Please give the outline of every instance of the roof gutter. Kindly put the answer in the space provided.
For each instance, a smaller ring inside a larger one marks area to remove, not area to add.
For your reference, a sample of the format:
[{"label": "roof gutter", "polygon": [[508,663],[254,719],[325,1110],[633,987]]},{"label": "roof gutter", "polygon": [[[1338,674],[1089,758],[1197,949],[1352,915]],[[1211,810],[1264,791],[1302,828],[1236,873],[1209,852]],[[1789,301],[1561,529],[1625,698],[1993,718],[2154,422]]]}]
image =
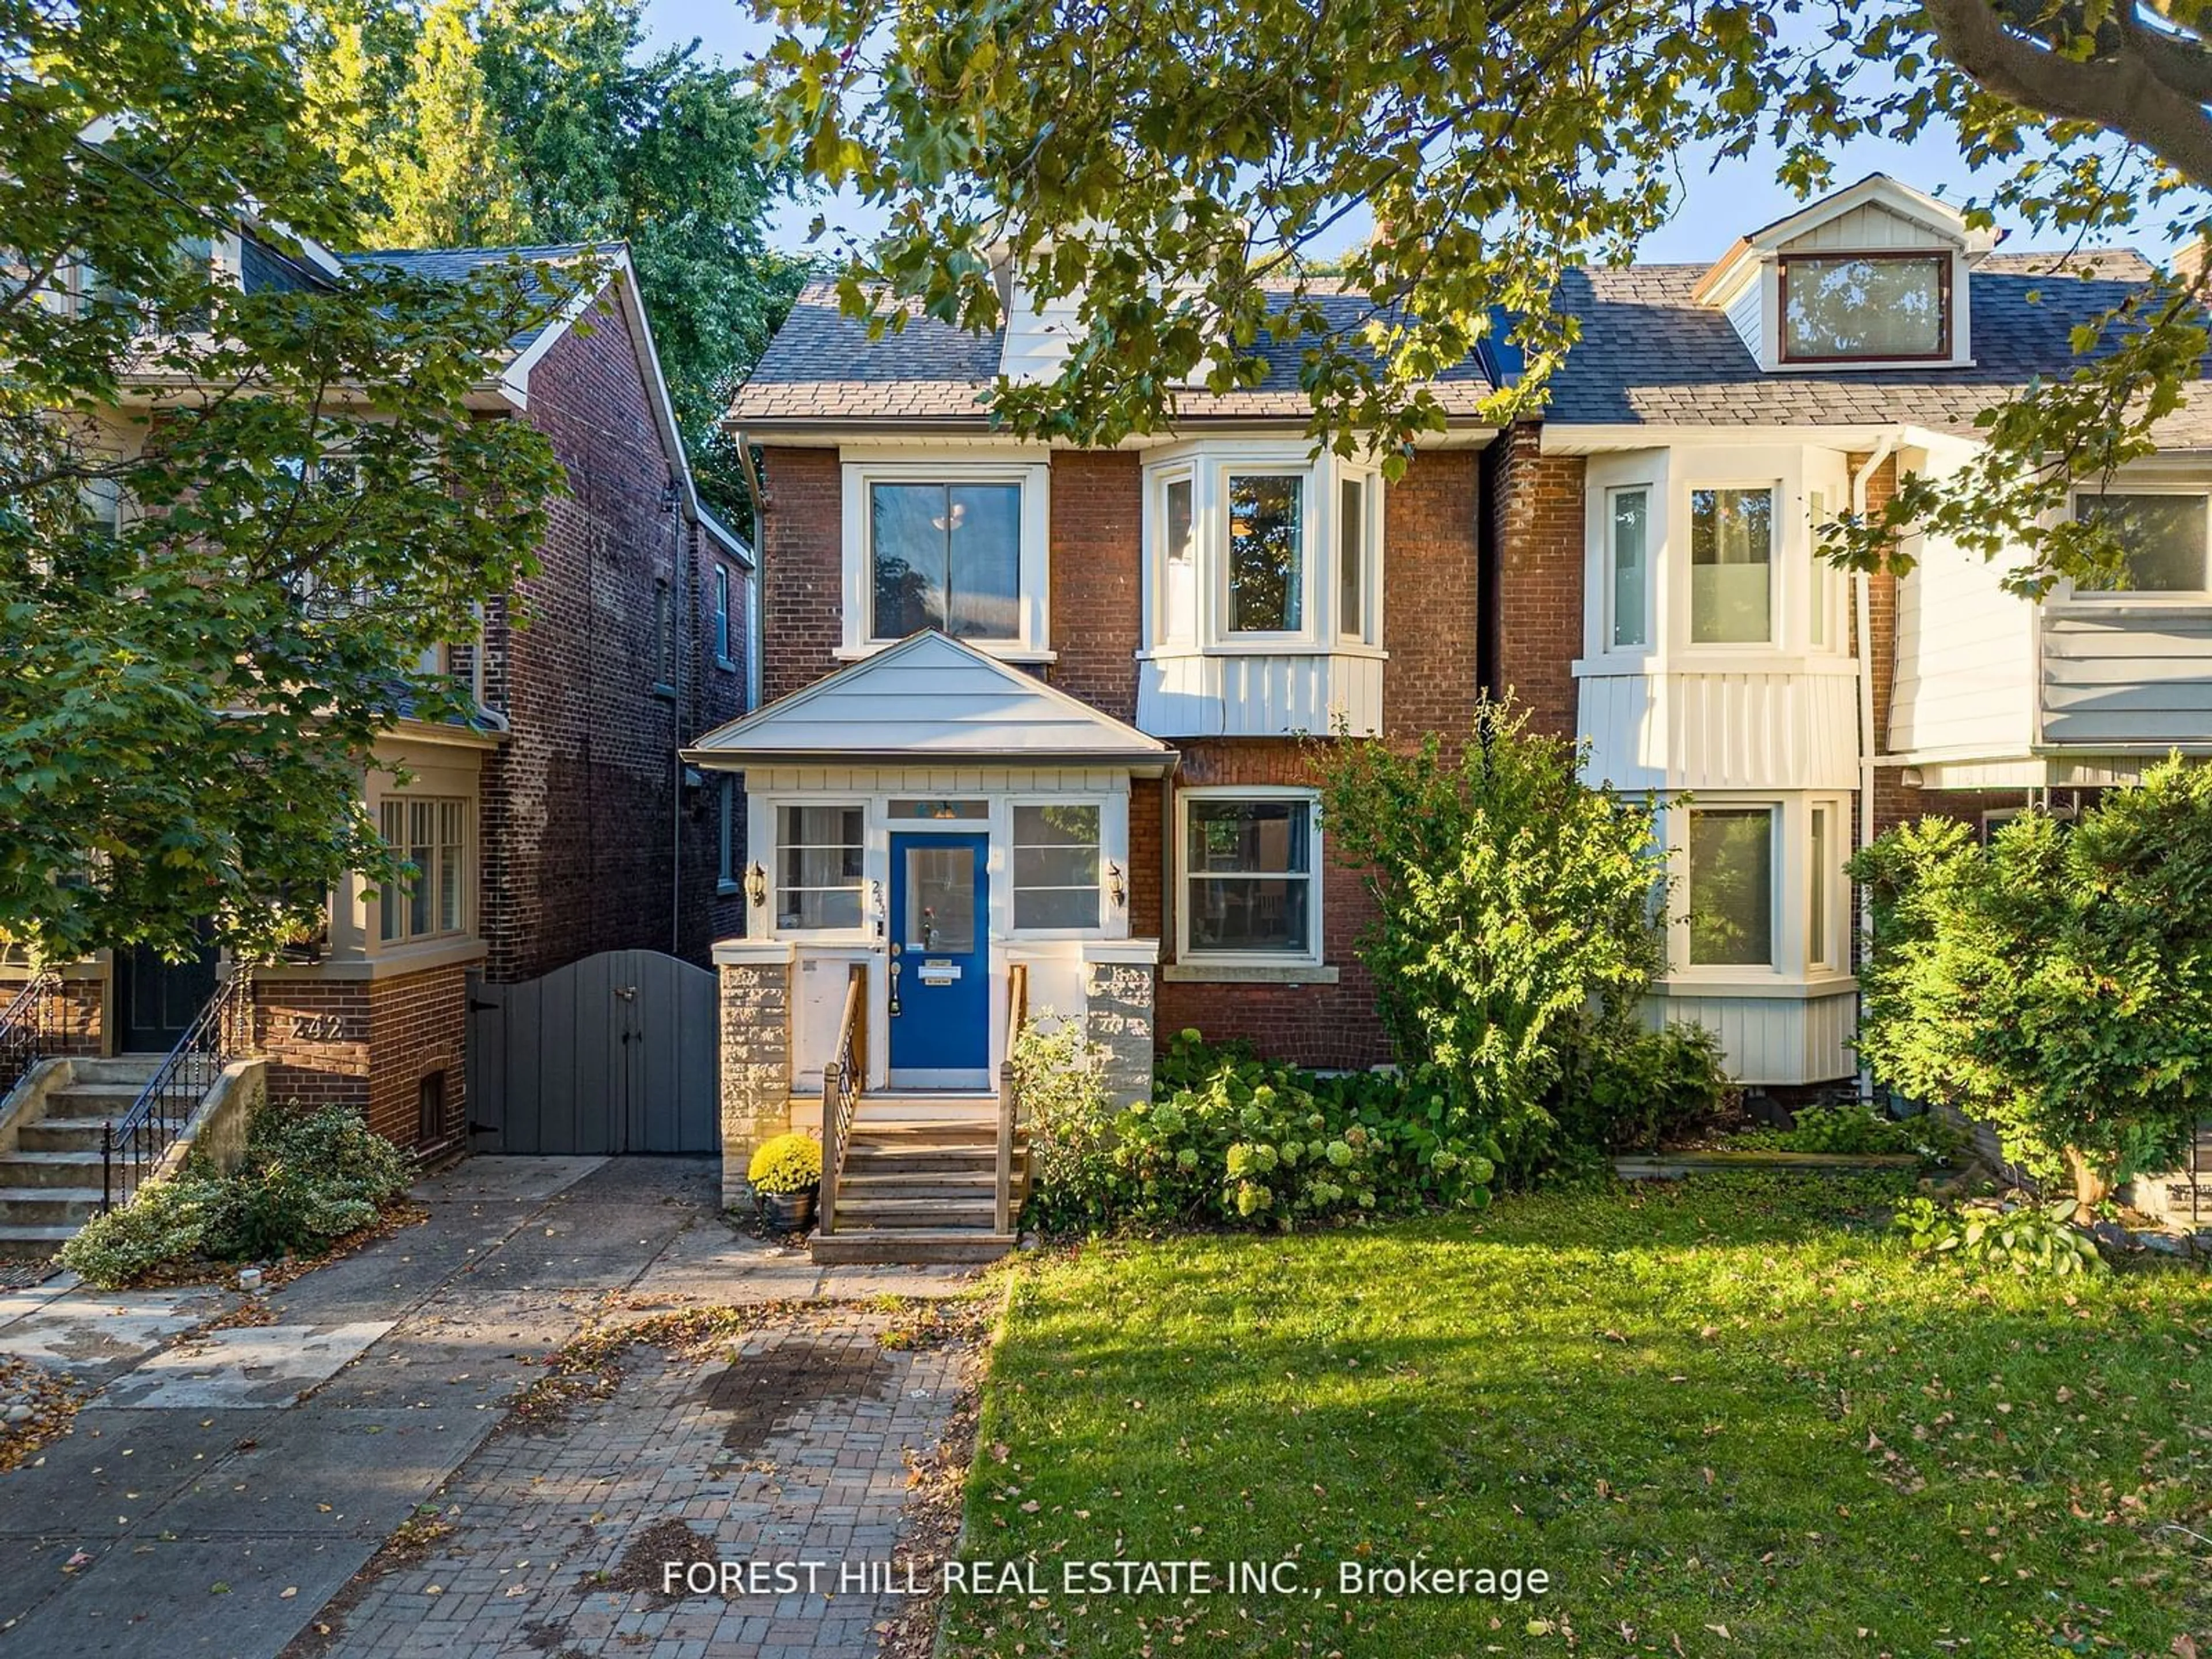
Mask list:
[{"label": "roof gutter", "polygon": [[753,767],[776,765],[921,766],[947,764],[982,764],[1012,769],[1055,766],[1107,768],[1141,776],[1164,776],[1173,772],[1180,761],[1179,752],[1171,749],[1149,754],[1109,751],[1066,750],[1005,752],[918,753],[915,750],[769,750],[691,747],[680,751],[681,758],[690,763],[720,771],[743,771]]}]

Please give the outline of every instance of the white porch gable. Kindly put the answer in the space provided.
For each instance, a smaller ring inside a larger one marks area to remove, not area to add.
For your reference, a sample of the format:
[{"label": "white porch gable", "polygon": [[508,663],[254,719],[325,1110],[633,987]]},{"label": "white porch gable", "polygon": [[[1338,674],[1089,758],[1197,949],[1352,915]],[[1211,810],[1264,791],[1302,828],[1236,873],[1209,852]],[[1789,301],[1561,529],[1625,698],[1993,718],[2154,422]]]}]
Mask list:
[{"label": "white porch gable", "polygon": [[1164,775],[1176,762],[1174,749],[968,644],[934,631],[923,631],[702,737],[684,755],[691,764],[727,769],[769,764],[880,762],[994,762],[1003,764],[1103,764]]}]

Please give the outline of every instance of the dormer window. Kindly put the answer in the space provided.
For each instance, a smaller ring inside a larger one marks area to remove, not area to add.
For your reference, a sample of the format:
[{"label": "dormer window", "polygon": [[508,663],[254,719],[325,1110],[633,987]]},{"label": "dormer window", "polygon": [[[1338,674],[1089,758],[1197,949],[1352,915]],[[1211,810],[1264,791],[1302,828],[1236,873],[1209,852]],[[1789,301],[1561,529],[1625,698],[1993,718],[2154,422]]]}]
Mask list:
[{"label": "dormer window", "polygon": [[1951,356],[1951,255],[1948,252],[1782,254],[1778,261],[1782,320],[1779,355],[1786,364],[1948,360]]}]

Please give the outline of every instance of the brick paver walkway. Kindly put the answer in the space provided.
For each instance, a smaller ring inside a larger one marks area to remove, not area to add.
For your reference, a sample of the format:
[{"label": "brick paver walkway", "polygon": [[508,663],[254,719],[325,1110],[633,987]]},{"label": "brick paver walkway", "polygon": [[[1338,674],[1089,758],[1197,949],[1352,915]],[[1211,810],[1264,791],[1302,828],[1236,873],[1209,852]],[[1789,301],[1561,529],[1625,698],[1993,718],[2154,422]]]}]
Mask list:
[{"label": "brick paver walkway", "polygon": [[[569,1659],[606,1654],[664,1659],[808,1659],[873,1654],[901,1600],[866,1575],[905,1572],[898,1551],[914,1456],[933,1455],[955,1415],[973,1347],[961,1343],[911,1352],[884,1347],[887,1314],[829,1310],[795,1317],[703,1358],[633,1349],[618,1389],[543,1428],[509,1428],[488,1441],[448,1481],[437,1499],[442,1533],[419,1558],[380,1567],[323,1615],[331,1634],[301,1647],[342,1659],[480,1659],[536,1651]],[[660,1593],[665,1563],[784,1564],[796,1575],[812,1571],[819,1589],[778,1594]]]}]

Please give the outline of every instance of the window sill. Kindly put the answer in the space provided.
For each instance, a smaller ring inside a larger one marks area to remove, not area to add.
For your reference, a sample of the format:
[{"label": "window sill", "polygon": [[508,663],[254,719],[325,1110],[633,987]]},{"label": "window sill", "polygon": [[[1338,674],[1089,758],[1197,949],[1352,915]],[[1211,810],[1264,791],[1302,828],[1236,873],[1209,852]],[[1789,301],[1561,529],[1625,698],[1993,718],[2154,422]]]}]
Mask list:
[{"label": "window sill", "polygon": [[719,670],[728,672],[736,672],[738,665],[734,659],[718,656],[714,659],[714,665]]},{"label": "window sill", "polygon": [[1654,981],[1653,993],[1664,996],[1700,996],[1801,1000],[1856,993],[1859,986],[1856,976],[1820,972],[1808,976],[1778,973],[1762,975],[1754,969],[1740,971],[1711,970],[1710,978],[1693,973],[1678,973]]},{"label": "window sill", "polygon": [[2135,590],[2108,594],[2074,593],[2062,599],[2046,599],[2043,606],[2047,615],[2062,617],[2104,617],[2132,614],[2159,615],[2212,612],[2212,592],[2196,591],[2157,592]]},{"label": "window sill", "polygon": [[741,884],[734,879],[717,879],[716,892],[718,896],[726,897],[738,895],[741,891]]},{"label": "window sill", "polygon": [[1180,643],[1149,647],[1135,653],[1139,661],[1205,657],[1259,656],[1336,657],[1388,660],[1390,653],[1384,647],[1349,641],[1329,642],[1290,635],[1280,635],[1200,644]]},{"label": "window sill", "polygon": [[[1020,665],[1044,665],[1057,662],[1059,654],[1051,649],[1030,647],[1018,642],[966,640],[961,642],[1007,663]],[[867,659],[893,647],[898,641],[884,641],[837,647],[832,653],[833,659],[842,662],[855,662]]]},{"label": "window sill", "polygon": [[479,962],[486,957],[488,947],[483,940],[468,935],[428,940],[419,944],[382,946],[365,953],[335,954],[316,963],[283,963],[258,966],[254,969],[256,979],[276,981],[377,980]]},{"label": "window sill", "polygon": [[656,683],[649,688],[649,694],[655,698],[672,702],[676,700],[677,695],[674,686],[663,683]]},{"label": "window sill", "polygon": [[1279,985],[1285,986],[1332,986],[1340,982],[1340,969],[1334,965],[1315,963],[1236,963],[1188,960],[1163,965],[1159,971],[1163,981],[1171,983]]}]

